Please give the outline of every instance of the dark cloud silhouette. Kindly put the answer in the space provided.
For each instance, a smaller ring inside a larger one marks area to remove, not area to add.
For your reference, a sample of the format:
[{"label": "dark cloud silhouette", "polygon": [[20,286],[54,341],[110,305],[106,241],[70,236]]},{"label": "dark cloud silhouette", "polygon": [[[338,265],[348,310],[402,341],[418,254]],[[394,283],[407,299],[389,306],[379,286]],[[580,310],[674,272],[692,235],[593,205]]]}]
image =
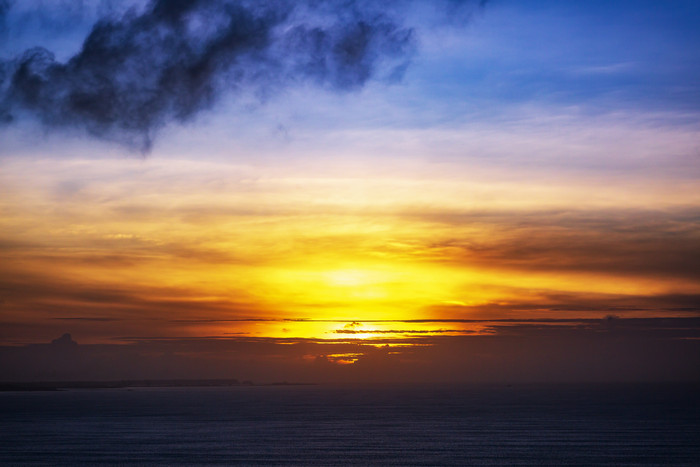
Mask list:
[{"label": "dark cloud silhouette", "polygon": [[492,236],[476,239],[469,236],[450,235],[416,247],[421,256],[436,261],[526,271],[584,271],[623,275],[697,280],[700,276],[700,269],[696,266],[700,260],[700,251],[697,247],[700,214],[693,207],[660,211],[639,209],[561,210],[547,210],[523,212],[503,211],[478,211],[408,212],[403,215],[407,218],[418,218],[441,227],[448,226],[458,232],[458,228],[475,227],[493,232]]},{"label": "dark cloud silhouette", "polygon": [[120,321],[116,318],[105,318],[83,317],[57,317],[59,318],[52,318],[56,320],[75,321],[100,322],[107,322]]},{"label": "dark cloud silhouette", "polygon": [[474,333],[474,331],[457,329],[441,329],[427,330],[405,329],[372,329],[362,330],[344,329],[332,331],[337,334],[403,334],[407,335],[416,334],[469,334]]},{"label": "dark cloud silhouette", "polygon": [[65,347],[69,347],[76,346],[77,342],[74,341],[69,333],[65,333],[60,337],[56,339],[52,340],[52,345],[56,346]]},{"label": "dark cloud silhouette", "polygon": [[[700,295],[691,293],[685,294],[654,294],[646,295],[560,292],[550,291],[540,291],[527,297],[475,305],[443,304],[431,306],[430,311],[439,316],[468,316],[483,321],[500,321],[492,318],[499,317],[509,320],[524,321],[518,317],[544,313],[553,316],[574,316],[583,317],[605,313],[611,315],[622,315],[639,312],[652,312],[660,315],[686,314],[690,316],[697,315],[700,311]],[[521,289],[511,289],[515,294],[527,292]],[[554,321],[565,322],[567,319]]]},{"label": "dark cloud silhouette", "polygon": [[[118,18],[106,17],[96,23],[85,40],[80,51],[64,63],[57,61],[52,51],[39,47],[27,50],[18,57],[0,64],[0,121],[8,124],[22,114],[36,118],[47,128],[79,128],[94,136],[118,142],[148,152],[157,130],[172,121],[187,122],[204,110],[212,108],[224,92],[239,90],[264,95],[291,83],[308,80],[330,89],[345,91],[359,88],[372,78],[399,80],[415,48],[415,29],[404,24],[400,12],[412,1],[371,2],[359,0],[250,1],[242,0],[153,0],[143,11],[132,10]],[[7,9],[9,4],[0,2],[0,16]],[[471,2],[446,2],[454,7]]]},{"label": "dark cloud silhouette", "polygon": [[427,336],[411,341],[422,345],[398,347],[384,344],[406,343],[406,340],[386,339],[332,341],[238,337],[220,338],[135,338],[123,344],[82,344],[60,349],[54,344],[36,344],[21,346],[0,346],[0,381],[238,378],[256,381],[357,382],[440,381],[507,382],[698,381],[700,318],[672,318],[626,319],[617,317],[613,328],[606,320],[568,325],[545,322],[511,323],[488,335],[456,336]]}]

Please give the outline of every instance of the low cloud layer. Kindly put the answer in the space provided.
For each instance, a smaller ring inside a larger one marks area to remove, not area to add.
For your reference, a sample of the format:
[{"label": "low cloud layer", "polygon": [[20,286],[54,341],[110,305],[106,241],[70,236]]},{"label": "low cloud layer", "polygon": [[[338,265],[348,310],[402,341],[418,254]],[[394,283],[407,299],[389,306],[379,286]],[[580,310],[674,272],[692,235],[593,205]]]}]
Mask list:
[{"label": "low cloud layer", "polygon": [[[159,129],[171,122],[188,122],[202,111],[210,109],[228,92],[251,93],[264,97],[289,84],[309,81],[336,92],[359,89],[372,79],[399,80],[417,47],[414,28],[406,24],[399,12],[410,8],[411,1],[382,2],[318,0],[293,1],[193,0],[175,2],[153,0],[143,11],[132,9],[124,15],[102,18],[93,26],[80,51],[65,62],[57,61],[53,52],[42,47],[30,48],[13,59],[0,63],[0,121],[7,125],[24,115],[37,119],[45,128],[76,128],[96,137],[114,141],[145,152],[149,150]],[[445,11],[473,3],[460,1],[439,3]],[[0,3],[0,11],[7,11],[10,4]]]},{"label": "low cloud layer", "polygon": [[234,378],[259,382],[287,381],[294,382],[391,382],[414,381],[494,382],[698,381],[698,319],[612,319],[576,323],[531,322],[527,323],[501,323],[496,334],[475,336],[433,336],[420,338],[418,346],[392,346],[404,342],[386,339],[324,342],[310,339],[205,338],[137,339],[122,345],[107,344],[91,345],[79,345],[40,344],[21,346],[0,346],[0,381],[15,381]]}]

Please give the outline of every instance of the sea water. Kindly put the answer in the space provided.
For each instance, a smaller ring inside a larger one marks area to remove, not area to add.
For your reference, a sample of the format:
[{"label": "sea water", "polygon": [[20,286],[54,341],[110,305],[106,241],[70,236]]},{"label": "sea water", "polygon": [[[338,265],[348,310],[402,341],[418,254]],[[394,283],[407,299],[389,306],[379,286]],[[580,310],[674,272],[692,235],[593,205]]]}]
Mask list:
[{"label": "sea water", "polygon": [[436,385],[250,386],[218,388],[132,388],[0,393],[0,465],[92,465],[97,464],[166,465],[231,464],[254,465],[676,465],[700,465],[700,393],[697,385],[610,384],[604,385]]}]

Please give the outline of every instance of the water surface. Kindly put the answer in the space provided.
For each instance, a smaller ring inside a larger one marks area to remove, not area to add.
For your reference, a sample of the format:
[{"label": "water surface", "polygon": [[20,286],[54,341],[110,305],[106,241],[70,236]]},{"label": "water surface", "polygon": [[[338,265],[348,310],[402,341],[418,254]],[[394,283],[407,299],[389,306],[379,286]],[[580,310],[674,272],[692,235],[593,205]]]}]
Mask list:
[{"label": "water surface", "polygon": [[697,385],[438,385],[266,386],[215,388],[164,388],[106,389],[0,393],[0,464],[72,465],[81,464],[123,464],[368,465],[700,465],[700,397]]}]

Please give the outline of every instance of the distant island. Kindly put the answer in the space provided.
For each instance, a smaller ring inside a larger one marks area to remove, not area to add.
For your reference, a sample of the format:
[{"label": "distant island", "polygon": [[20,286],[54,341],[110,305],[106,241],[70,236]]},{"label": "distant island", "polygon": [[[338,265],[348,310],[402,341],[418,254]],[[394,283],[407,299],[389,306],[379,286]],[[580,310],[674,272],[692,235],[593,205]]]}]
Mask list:
[{"label": "distant island", "polygon": [[236,379],[171,379],[167,380],[129,380],[107,381],[53,381],[31,382],[6,382],[0,383],[0,391],[54,391],[70,389],[107,389],[130,388],[160,388],[183,387],[222,387],[245,386],[276,386],[299,385],[308,385],[313,383],[302,383],[278,382],[258,384],[248,381],[240,381]]}]

